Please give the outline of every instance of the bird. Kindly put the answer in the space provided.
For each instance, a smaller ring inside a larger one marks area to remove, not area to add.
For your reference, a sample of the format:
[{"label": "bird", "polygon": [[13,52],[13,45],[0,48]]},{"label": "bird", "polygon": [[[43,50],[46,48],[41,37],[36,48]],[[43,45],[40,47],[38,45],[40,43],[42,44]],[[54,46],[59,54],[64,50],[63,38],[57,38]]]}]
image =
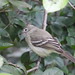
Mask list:
[{"label": "bird", "polygon": [[23,29],[22,34],[24,36],[27,43],[31,50],[41,57],[45,57],[51,54],[52,53],[56,53],[61,55],[65,57],[74,63],[75,63],[75,58],[71,55],[73,54],[71,54],[67,51],[62,48],[60,43],[48,32],[45,30],[39,28],[33,25],[30,24],[28,25]]}]

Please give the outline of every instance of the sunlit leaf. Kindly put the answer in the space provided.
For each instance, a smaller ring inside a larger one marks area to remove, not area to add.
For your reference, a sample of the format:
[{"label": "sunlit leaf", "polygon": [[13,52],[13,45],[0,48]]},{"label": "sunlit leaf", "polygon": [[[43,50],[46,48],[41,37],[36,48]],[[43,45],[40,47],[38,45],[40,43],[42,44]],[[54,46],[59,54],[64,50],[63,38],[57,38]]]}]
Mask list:
[{"label": "sunlit leaf", "polygon": [[13,74],[5,73],[0,73],[0,75],[11,75]]},{"label": "sunlit leaf", "polygon": [[68,1],[69,0],[43,0],[43,5],[47,12],[55,12],[63,8],[67,5]]}]

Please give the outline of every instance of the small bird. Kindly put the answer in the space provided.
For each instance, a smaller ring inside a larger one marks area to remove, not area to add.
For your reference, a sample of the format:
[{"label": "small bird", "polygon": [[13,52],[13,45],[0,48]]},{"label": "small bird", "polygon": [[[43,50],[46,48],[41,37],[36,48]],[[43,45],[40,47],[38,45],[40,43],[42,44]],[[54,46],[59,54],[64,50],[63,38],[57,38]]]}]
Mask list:
[{"label": "small bird", "polygon": [[48,54],[55,52],[53,53],[57,53],[65,57],[70,60],[74,63],[75,63],[75,58],[68,52],[62,49],[62,48],[58,41],[53,37],[52,36],[51,34],[44,30],[32,25],[26,25],[28,26],[24,28],[22,33],[25,38],[26,41],[28,45],[31,49],[32,50],[41,57],[44,57],[50,55]]}]

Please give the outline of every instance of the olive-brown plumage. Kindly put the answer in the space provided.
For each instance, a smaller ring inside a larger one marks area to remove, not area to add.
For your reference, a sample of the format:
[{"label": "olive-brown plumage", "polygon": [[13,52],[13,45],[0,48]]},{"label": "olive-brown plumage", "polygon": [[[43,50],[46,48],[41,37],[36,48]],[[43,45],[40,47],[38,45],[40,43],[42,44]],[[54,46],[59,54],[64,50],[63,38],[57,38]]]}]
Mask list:
[{"label": "olive-brown plumage", "polygon": [[23,29],[23,34],[25,37],[25,39],[31,49],[37,54],[42,57],[48,56],[49,54],[53,52],[56,53],[60,54],[64,56],[70,60],[74,63],[75,63],[75,59],[71,54],[66,51],[64,51],[61,47],[61,46],[57,40],[53,37],[52,36],[51,34],[44,30],[36,27],[37,26],[29,25]]}]

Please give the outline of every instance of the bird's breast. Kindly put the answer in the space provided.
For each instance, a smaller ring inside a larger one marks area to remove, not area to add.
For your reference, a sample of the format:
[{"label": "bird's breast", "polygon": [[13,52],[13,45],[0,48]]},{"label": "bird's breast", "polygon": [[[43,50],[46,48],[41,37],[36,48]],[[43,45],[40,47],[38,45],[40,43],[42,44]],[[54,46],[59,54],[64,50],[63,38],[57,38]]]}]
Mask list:
[{"label": "bird's breast", "polygon": [[31,49],[33,50],[33,51],[41,57],[43,57],[47,56],[55,50],[48,50],[44,48],[39,47],[35,47]]}]

